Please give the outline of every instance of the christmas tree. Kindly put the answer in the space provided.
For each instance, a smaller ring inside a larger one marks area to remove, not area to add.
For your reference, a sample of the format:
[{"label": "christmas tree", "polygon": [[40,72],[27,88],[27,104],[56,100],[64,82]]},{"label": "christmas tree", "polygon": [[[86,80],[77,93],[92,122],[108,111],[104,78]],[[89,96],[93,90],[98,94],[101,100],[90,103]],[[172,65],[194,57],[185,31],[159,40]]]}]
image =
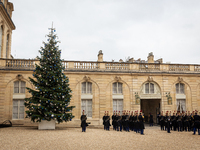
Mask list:
[{"label": "christmas tree", "polygon": [[59,50],[59,46],[56,44],[60,41],[56,41],[57,37],[55,33],[55,29],[52,27],[48,36],[48,41],[46,44],[44,41],[44,46],[39,51],[42,57],[37,57],[40,62],[38,66],[36,63],[36,67],[33,73],[33,78],[29,77],[30,82],[35,86],[36,89],[26,88],[33,96],[25,99],[24,105],[29,109],[26,113],[26,118],[30,117],[33,122],[38,121],[36,122],[41,122],[41,120],[45,120],[49,121],[53,119],[59,123],[65,121],[65,122],[70,120],[74,117],[72,114],[72,110],[75,106],[69,106],[71,98],[71,90],[69,86],[69,80],[63,72],[64,68],[62,65],[62,60],[60,59],[61,55],[61,50]]}]

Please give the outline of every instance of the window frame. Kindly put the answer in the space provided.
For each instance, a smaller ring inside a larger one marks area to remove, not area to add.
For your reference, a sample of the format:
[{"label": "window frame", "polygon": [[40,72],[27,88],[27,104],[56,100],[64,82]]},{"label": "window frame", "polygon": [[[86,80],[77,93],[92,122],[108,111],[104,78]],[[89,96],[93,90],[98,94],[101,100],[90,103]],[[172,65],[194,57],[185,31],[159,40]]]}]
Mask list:
[{"label": "window frame", "polygon": [[[17,81],[14,81],[14,90],[13,93],[16,94],[25,94],[26,92],[26,82],[25,81],[21,81],[17,80]],[[18,88],[18,92],[15,92],[15,88]],[[18,87],[15,86],[15,84],[18,82]],[[22,83],[24,83],[23,87],[22,84]],[[25,92],[22,92],[23,91]]]},{"label": "window frame", "polygon": [[[181,83],[177,83],[175,86],[176,90],[176,94],[185,94],[185,84]],[[182,88],[181,86],[182,84]]]},{"label": "window frame", "polygon": [[[22,99],[13,99],[13,103],[12,112],[12,120],[24,120],[25,116],[25,111],[24,100]],[[17,109],[18,107],[17,112],[17,118],[14,118],[14,107],[16,107],[16,105],[14,105],[14,101],[17,101]],[[20,114],[20,110],[21,107],[23,107],[23,113],[23,118],[20,118],[20,115],[21,113],[22,114],[21,112]],[[23,105],[20,105],[20,101],[23,101]]]},{"label": "window frame", "polygon": [[[92,94],[92,82],[82,82],[82,84],[81,84],[81,92],[82,94]],[[85,89],[85,93],[83,89],[83,87]],[[84,87],[84,86],[86,86]],[[85,85],[84,84],[85,84]],[[83,86],[84,85],[84,86]]]},{"label": "window frame", "polygon": [[155,94],[155,84],[151,82],[147,82],[147,84],[146,82],[144,86],[145,90],[145,94]]},{"label": "window frame", "polygon": [[[86,116],[87,114],[87,118],[92,118],[93,114],[93,103],[92,99],[81,99],[81,114],[83,111],[83,109]],[[89,102],[91,102],[91,116],[88,116],[89,113],[90,115],[89,110],[90,112],[89,108]],[[83,106],[83,101],[85,101],[85,106]],[[85,109],[82,108],[85,107]]]},{"label": "window frame", "polygon": [[[122,94],[123,96],[123,83],[119,82],[115,82],[112,84],[113,88],[112,87],[113,91],[112,90],[113,94]],[[116,83],[116,87],[114,86]],[[119,85],[120,85],[120,86],[119,87]],[[120,88],[121,88],[121,89],[120,90]],[[115,90],[116,90],[116,91],[115,92]]]}]

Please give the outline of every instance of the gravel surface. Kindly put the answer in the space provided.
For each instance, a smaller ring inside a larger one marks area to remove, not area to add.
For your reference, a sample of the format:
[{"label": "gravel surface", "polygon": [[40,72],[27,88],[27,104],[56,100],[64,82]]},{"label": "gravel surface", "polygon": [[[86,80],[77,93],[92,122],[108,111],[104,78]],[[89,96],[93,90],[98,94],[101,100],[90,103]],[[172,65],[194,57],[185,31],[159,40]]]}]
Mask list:
[{"label": "gravel surface", "polygon": [[165,131],[160,131],[160,128],[156,126],[153,127],[147,127],[144,131],[145,135],[141,135],[132,131],[130,132],[118,132],[111,129],[110,131],[106,131],[102,129],[88,128],[86,132],[81,132],[81,128],[76,128],[56,127],[56,130],[38,130],[37,127],[20,127],[0,128],[0,149],[3,150],[58,150],[68,150],[66,149],[75,150],[85,150],[83,149],[92,150],[102,150],[106,149],[110,150],[131,150],[135,149],[150,150],[168,150],[179,149],[200,150],[200,135],[192,135],[192,132],[182,132],[172,131],[170,134]]}]

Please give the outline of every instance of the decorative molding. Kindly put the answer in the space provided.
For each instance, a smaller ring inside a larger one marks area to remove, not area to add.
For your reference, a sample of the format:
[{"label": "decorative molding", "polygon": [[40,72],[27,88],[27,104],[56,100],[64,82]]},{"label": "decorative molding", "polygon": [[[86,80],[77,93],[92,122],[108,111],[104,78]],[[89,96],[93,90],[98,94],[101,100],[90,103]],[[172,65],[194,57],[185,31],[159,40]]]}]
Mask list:
[{"label": "decorative molding", "polygon": [[148,77],[147,81],[149,82],[153,82],[153,77],[149,76]]},{"label": "decorative molding", "polygon": [[114,80],[118,82],[121,81],[121,77],[117,76],[115,76]]},{"label": "decorative molding", "polygon": [[183,80],[181,77],[180,77],[178,77],[178,81],[179,83],[184,81]]},{"label": "decorative molding", "polygon": [[23,76],[19,74],[16,76],[17,81],[18,80],[22,80],[23,78]]},{"label": "decorative molding", "polygon": [[83,79],[87,82],[91,80],[91,78],[86,75],[86,76],[83,77]]}]

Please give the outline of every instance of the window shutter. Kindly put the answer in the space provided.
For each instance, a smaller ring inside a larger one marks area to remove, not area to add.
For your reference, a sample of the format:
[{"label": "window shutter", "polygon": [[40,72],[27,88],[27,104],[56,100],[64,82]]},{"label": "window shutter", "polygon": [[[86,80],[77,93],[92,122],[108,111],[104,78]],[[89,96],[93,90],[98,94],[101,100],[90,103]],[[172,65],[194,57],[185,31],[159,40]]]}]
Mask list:
[{"label": "window shutter", "polygon": [[150,83],[150,93],[154,93],[154,84],[152,83]]},{"label": "window shutter", "polygon": [[82,93],[86,93],[86,82],[83,82],[82,85]]},{"label": "window shutter", "polygon": [[118,93],[122,94],[122,83],[118,83]]}]

